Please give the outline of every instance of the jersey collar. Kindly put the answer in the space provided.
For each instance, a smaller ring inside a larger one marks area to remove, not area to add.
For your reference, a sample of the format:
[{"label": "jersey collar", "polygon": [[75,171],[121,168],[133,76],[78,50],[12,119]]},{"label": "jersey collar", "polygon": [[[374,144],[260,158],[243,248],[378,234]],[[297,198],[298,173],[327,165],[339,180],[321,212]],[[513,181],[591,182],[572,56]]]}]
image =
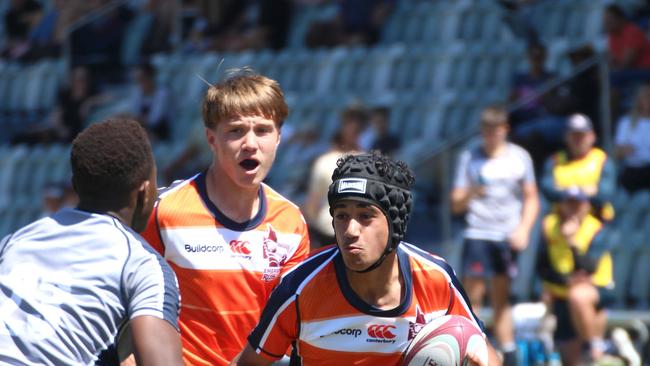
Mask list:
[{"label": "jersey collar", "polygon": [[206,174],[204,171],[195,178],[198,192],[203,202],[208,209],[219,223],[226,228],[235,231],[245,231],[253,229],[260,225],[265,219],[267,211],[267,205],[266,196],[262,185],[261,184],[258,192],[259,200],[259,208],[257,214],[252,219],[242,222],[236,222],[225,215],[208,197],[206,183]]},{"label": "jersey collar", "polygon": [[408,255],[398,246],[396,250],[399,268],[404,280],[405,291],[405,295],[401,303],[395,308],[387,310],[383,310],[367,303],[360,298],[353,290],[348,282],[344,263],[340,251],[337,254],[333,260],[338,284],[344,296],[348,303],[361,312],[372,316],[385,317],[397,317],[405,313],[410,307],[412,300],[412,281],[410,261]]}]

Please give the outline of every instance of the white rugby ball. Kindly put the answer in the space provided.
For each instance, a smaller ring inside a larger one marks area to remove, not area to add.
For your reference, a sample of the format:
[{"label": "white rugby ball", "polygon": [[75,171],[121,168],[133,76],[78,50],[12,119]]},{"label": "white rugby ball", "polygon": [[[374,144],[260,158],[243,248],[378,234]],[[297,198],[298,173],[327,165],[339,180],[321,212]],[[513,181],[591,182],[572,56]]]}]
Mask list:
[{"label": "white rugby ball", "polygon": [[409,345],[404,353],[403,366],[462,366],[468,363],[466,356],[469,352],[474,352],[487,366],[488,355],[487,344],[479,327],[465,317],[457,315],[446,315],[435,319],[423,327]]}]

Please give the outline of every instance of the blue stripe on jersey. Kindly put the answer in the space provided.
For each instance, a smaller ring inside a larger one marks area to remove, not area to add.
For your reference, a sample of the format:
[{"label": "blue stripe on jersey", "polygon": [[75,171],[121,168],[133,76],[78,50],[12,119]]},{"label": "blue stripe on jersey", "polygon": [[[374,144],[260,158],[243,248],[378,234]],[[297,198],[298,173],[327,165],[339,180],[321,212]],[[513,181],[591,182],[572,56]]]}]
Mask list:
[{"label": "blue stripe on jersey", "polygon": [[160,254],[147,243],[145,239],[133,231],[125,227],[116,219],[114,219],[114,224],[125,236],[129,245],[129,257],[131,250],[131,242],[123,231],[129,231],[135,238],[139,239],[138,244],[142,246],[145,250],[154,255],[157,260],[163,275],[164,285],[163,308],[163,319],[169,322],[176,330],[180,331],[178,324],[178,319],[180,311],[180,296],[175,275],[173,271]]},{"label": "blue stripe on jersey", "polygon": [[409,308],[411,304],[413,291],[412,284],[412,273],[408,253],[402,250],[398,247],[396,253],[401,274],[403,275],[404,285],[406,290],[404,298],[398,306],[392,309],[385,310],[369,304],[364,301],[355,293],[347,279],[346,268],[340,253],[336,256],[334,263],[336,271],[336,276],[338,284],[346,300],[356,309],[361,312],[372,316],[383,317],[398,317],[405,313]]},{"label": "blue stripe on jersey", "polygon": [[[440,267],[447,273],[451,280],[451,286],[457,290],[462,296],[464,301],[468,306],[473,317],[485,333],[484,323],[474,313],[470,302],[461,283],[457,277],[452,267],[444,260],[435,256],[430,253],[419,248],[414,245],[404,242],[399,245],[404,246],[408,249],[416,253],[428,261]],[[454,297],[453,291],[451,293]],[[451,287],[450,290],[454,290]]]},{"label": "blue stripe on jersey", "polygon": [[[336,247],[329,249],[319,253],[299,264],[283,277],[281,281],[272,293],[262,313],[258,324],[248,337],[249,342],[253,348],[258,349],[264,335],[277,313],[284,304],[292,298],[296,296],[301,286],[312,275],[317,268],[331,260],[338,251]],[[298,330],[301,326],[298,322]],[[298,320],[300,318],[298,313]]]}]

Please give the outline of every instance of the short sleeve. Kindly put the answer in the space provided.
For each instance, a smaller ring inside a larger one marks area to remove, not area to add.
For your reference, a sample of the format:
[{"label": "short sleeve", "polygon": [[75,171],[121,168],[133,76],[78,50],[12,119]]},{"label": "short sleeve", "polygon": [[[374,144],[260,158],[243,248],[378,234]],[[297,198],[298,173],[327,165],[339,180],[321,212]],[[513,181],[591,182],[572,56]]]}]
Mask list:
[{"label": "short sleeve", "polygon": [[523,183],[532,183],[534,184],[536,182],[534,169],[532,159],[527,151],[522,148],[521,150],[521,154],[524,166],[524,170]]},{"label": "short sleeve", "polygon": [[459,157],[456,169],[456,172],[453,187],[456,188],[468,188],[469,184],[468,168],[471,155],[470,151],[466,150],[467,151],[463,151]]},{"label": "short sleeve", "polygon": [[169,321],[178,331],[178,320],[180,301],[177,279],[173,271],[160,255],[144,243],[132,242],[130,255],[123,269],[122,278],[126,297],[129,320],[145,314]]},{"label": "short sleeve", "polygon": [[297,295],[290,292],[289,286],[284,286],[282,282],[281,285],[274,291],[266,305],[259,322],[255,329],[251,333],[248,338],[249,343],[256,353],[269,360],[274,361],[282,358],[293,341],[297,339],[299,326],[298,322],[297,305]]}]

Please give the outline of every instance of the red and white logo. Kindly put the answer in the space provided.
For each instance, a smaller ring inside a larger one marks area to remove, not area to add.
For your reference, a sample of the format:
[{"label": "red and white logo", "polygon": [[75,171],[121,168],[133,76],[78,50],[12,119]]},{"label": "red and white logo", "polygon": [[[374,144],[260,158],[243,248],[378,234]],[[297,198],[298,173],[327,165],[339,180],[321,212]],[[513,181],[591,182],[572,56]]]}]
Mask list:
[{"label": "red and white logo", "polygon": [[267,282],[275,280],[280,274],[280,269],[285,263],[288,257],[288,247],[278,242],[278,237],[272,225],[268,224],[268,234],[263,238],[262,251],[263,257],[267,262],[267,267],[263,271],[262,279]]},{"label": "red and white logo", "polygon": [[368,335],[373,338],[386,339],[390,340],[395,338],[397,336],[391,332],[392,329],[396,329],[396,326],[392,325],[370,325],[367,330]]},{"label": "red and white logo", "polygon": [[409,341],[415,338],[415,337],[420,330],[427,324],[424,313],[420,309],[419,305],[416,305],[416,315],[414,323],[409,321],[409,332],[408,339]]},{"label": "red and white logo", "polygon": [[278,241],[277,235],[273,227],[269,223],[267,236],[263,240],[263,257],[268,260],[268,267],[280,267],[284,264],[287,259],[288,255],[287,249],[279,244]]},{"label": "red and white logo", "polygon": [[237,240],[231,240],[229,243],[232,252],[238,254],[246,255],[250,255],[251,253],[250,249],[247,247],[251,244],[247,241]]}]

